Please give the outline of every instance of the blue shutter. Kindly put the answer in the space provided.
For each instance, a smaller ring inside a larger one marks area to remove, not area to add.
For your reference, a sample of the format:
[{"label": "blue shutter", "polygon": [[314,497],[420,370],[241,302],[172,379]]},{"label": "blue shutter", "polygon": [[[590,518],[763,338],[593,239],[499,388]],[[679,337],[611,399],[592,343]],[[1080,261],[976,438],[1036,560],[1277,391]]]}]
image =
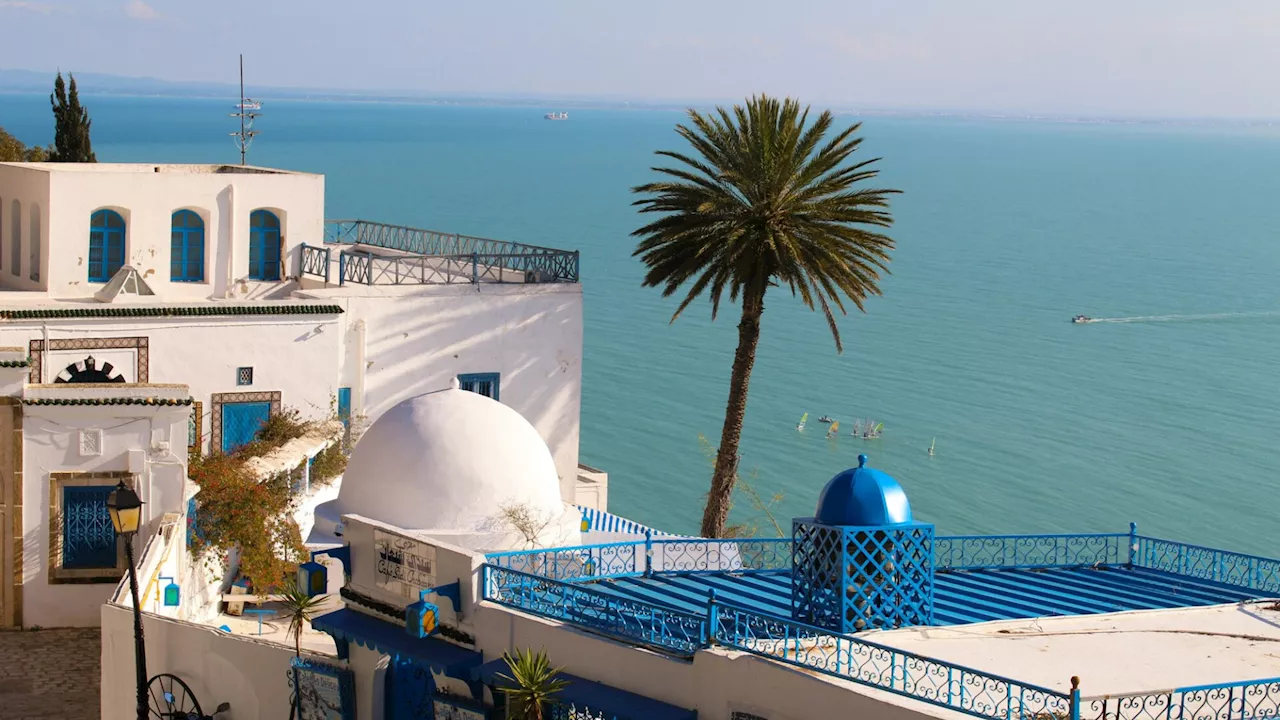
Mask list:
[{"label": "blue shutter", "polygon": [[281,258],[281,242],[280,221],[275,214],[265,210],[256,210],[251,213],[250,226],[249,278],[254,280],[275,281],[280,280]]},{"label": "blue shutter", "polygon": [[339,419],[341,419],[345,426],[349,426],[351,411],[351,388],[347,387],[338,388],[337,397],[337,411]]},{"label": "blue shutter", "polygon": [[89,282],[103,283],[108,282],[124,264],[125,246],[125,224],[123,218],[116,212],[109,210],[100,210],[92,213],[88,268]]},{"label": "blue shutter", "polygon": [[246,402],[244,403],[225,403],[222,408],[222,452],[230,453],[254,440],[257,432],[270,416],[271,402]]},{"label": "blue shutter", "polygon": [[63,534],[62,565],[63,569],[80,569],[113,568],[117,566],[117,548],[116,535],[105,503],[115,486],[64,486],[62,502],[62,530]]},{"label": "blue shutter", "polygon": [[205,228],[203,218],[189,210],[181,210],[172,214],[171,225],[171,281],[180,282],[202,282],[204,278],[204,254]]},{"label": "blue shutter", "polygon": [[458,375],[460,389],[483,395],[499,401],[500,373],[472,373]]}]

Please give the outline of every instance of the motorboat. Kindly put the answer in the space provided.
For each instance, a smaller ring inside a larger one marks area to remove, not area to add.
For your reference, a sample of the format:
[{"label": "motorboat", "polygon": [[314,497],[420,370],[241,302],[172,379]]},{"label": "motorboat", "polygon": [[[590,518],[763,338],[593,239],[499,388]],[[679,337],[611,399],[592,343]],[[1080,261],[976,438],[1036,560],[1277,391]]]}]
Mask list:
[{"label": "motorboat", "polygon": [[832,423],[833,419],[828,416],[823,415],[825,416],[823,416],[819,418],[819,422],[824,423]]},{"label": "motorboat", "polygon": [[1073,317],[1071,321],[1074,324],[1086,324],[1092,322],[1092,318],[1082,314]]}]

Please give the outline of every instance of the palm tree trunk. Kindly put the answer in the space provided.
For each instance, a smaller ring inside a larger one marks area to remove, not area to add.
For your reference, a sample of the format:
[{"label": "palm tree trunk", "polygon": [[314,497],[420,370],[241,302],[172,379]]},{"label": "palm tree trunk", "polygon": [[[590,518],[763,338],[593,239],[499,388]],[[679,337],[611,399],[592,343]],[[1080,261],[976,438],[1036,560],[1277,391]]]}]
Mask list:
[{"label": "palm tree trunk", "polygon": [[732,495],[738,476],[739,447],[746,409],[750,376],[753,368],[760,335],[760,322],[763,310],[763,290],[755,291],[744,291],[742,319],[739,324],[739,340],[732,369],[730,388],[721,438],[718,449],[714,474],[704,510],[701,529],[701,535],[712,539],[723,536],[732,502]]}]

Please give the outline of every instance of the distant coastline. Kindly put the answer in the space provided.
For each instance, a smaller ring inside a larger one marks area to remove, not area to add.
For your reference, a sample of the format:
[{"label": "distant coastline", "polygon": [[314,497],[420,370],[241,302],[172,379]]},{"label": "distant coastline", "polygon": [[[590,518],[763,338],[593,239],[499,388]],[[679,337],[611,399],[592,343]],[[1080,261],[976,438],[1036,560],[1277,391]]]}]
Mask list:
[{"label": "distant coastline", "polygon": [[[736,99],[626,99],[618,97],[487,95],[458,95],[423,93],[396,94],[367,91],[257,86],[250,93],[254,98],[270,102],[315,102],[476,107],[507,107],[669,111],[683,111],[689,107],[706,108],[731,103]],[[830,108],[836,115],[872,117],[907,117],[972,120],[1088,124],[1265,127],[1280,127],[1280,118],[1156,117],[1135,117],[961,109],[897,108],[860,107],[849,103],[815,100],[814,104]],[[235,101],[240,89],[232,84],[176,81],[92,73],[76,73],[83,96],[158,98]],[[53,73],[24,70],[0,69],[0,95],[48,94]]]}]

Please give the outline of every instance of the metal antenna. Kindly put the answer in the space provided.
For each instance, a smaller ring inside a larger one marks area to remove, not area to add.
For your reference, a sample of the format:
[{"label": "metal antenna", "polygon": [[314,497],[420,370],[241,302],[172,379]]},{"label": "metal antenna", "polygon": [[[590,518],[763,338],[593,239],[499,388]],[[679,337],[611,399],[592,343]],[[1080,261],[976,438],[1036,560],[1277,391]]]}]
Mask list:
[{"label": "metal antenna", "polygon": [[245,155],[259,131],[252,130],[254,120],[260,115],[257,111],[261,109],[261,103],[245,97],[244,88],[244,78],[243,55],[240,54],[240,101],[236,108],[237,112],[230,115],[240,119],[240,130],[231,134],[239,148],[241,159],[240,165],[245,165]]}]

